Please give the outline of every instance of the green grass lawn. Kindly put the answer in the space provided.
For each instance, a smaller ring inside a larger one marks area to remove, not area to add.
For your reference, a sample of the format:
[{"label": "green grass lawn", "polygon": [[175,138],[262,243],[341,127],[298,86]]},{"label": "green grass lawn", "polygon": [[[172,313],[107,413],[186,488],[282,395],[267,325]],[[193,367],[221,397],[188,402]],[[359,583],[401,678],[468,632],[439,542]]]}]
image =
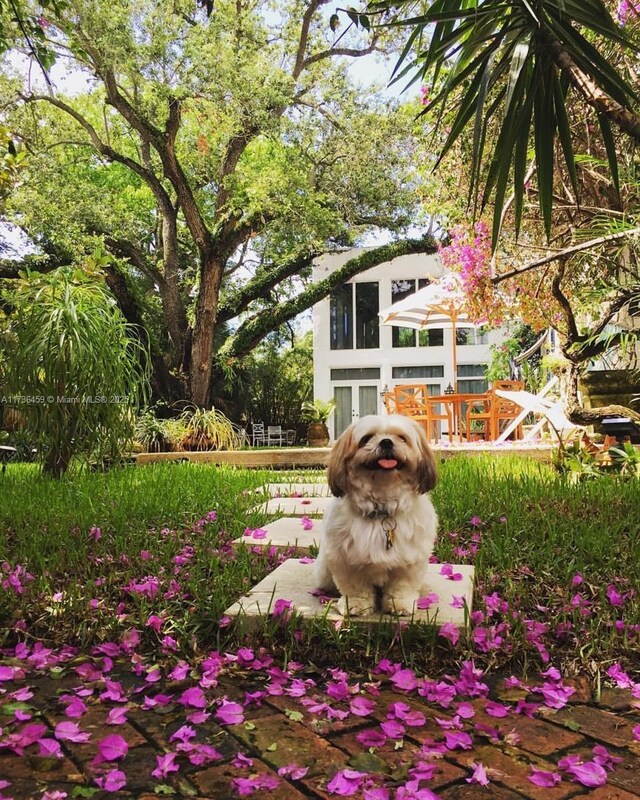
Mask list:
[{"label": "green grass lawn", "polygon": [[283,474],[190,464],[163,464],[70,475],[57,482],[41,478],[33,466],[10,465],[0,484],[0,643],[11,644],[19,637],[43,639],[52,644],[74,643],[84,647],[100,642],[138,636],[150,654],[178,650],[187,654],[247,644],[280,648],[285,658],[322,663],[340,657],[345,665],[362,665],[384,656],[425,668],[440,669],[469,656],[486,665],[517,669],[550,661],[582,670],[606,668],[615,659],[631,662],[637,655],[640,632],[640,507],[637,481],[608,476],[571,485],[546,465],[518,457],[459,456],[442,463],[439,484],[432,496],[442,522],[436,554],[440,561],[476,564],[476,589],[469,634],[455,645],[435,629],[391,620],[371,630],[345,624],[338,629],[318,622],[303,626],[295,616],[287,623],[277,617],[251,636],[219,622],[225,609],[277,564],[278,555],[231,550],[230,541],[266,520],[249,511],[256,503],[255,489],[267,482],[287,479]]}]

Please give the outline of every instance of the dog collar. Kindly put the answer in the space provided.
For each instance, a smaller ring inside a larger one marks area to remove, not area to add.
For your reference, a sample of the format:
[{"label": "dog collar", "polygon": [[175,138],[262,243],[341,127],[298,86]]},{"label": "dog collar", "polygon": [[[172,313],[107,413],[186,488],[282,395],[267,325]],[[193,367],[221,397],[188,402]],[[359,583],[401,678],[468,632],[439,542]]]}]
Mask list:
[{"label": "dog collar", "polygon": [[385,519],[391,516],[388,510],[384,507],[377,507],[366,515],[370,519]]}]

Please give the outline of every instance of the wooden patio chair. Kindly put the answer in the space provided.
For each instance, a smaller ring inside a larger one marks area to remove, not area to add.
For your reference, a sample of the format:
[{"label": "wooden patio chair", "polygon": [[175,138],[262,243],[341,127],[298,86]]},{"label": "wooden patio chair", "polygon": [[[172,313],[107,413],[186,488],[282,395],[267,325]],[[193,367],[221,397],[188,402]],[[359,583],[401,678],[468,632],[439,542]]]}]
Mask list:
[{"label": "wooden patio chair", "polygon": [[[467,440],[471,440],[474,434],[478,432],[478,423],[482,423],[482,438],[488,441],[495,441],[500,435],[501,425],[510,423],[520,415],[521,407],[510,398],[500,396],[499,392],[512,392],[521,391],[525,385],[522,381],[506,380],[502,381],[494,381],[490,391],[483,395],[479,395],[478,400],[469,402],[466,417],[466,424]],[[513,432],[516,439],[523,439],[523,434],[522,422],[518,422]]]},{"label": "wooden patio chair", "polygon": [[396,408],[395,393],[391,390],[383,392],[383,399],[385,410],[387,414],[392,414],[399,413]]},{"label": "wooden patio chair", "polygon": [[394,390],[396,413],[407,415],[422,424],[425,429],[429,441],[438,441],[440,437],[440,423],[445,420],[448,425],[447,433],[450,442],[452,441],[453,431],[453,425],[451,409],[444,401],[431,398],[425,384],[405,384],[396,386]]}]

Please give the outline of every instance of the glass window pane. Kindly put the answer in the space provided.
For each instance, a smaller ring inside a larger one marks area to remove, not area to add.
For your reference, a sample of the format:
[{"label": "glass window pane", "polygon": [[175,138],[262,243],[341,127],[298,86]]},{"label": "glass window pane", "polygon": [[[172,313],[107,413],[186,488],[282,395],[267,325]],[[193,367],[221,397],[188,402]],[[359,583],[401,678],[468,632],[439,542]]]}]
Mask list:
[{"label": "glass window pane", "polygon": [[353,349],[353,284],[345,284],[330,295],[330,346],[331,350]]},{"label": "glass window pane", "polygon": [[359,415],[360,417],[371,414],[378,414],[378,390],[377,386],[359,386]]},{"label": "glass window pane", "polygon": [[467,393],[470,394],[484,394],[488,389],[488,384],[486,380],[482,379],[470,379],[462,380],[458,379],[457,384],[457,389],[458,393],[463,394]]},{"label": "glass window pane", "polygon": [[459,364],[457,367],[457,377],[461,378],[474,376],[484,378],[488,365],[486,364],[479,364]]},{"label": "glass window pane", "polygon": [[336,404],[334,415],[334,438],[338,438],[351,423],[353,421],[352,390],[350,386],[334,387],[334,397]]},{"label": "glass window pane", "polygon": [[437,378],[444,377],[444,366],[440,365],[432,365],[430,366],[423,365],[419,366],[405,366],[392,368],[392,378],[400,380],[428,378]]},{"label": "glass window pane", "polygon": [[339,368],[331,369],[330,376],[332,381],[341,380],[363,380],[380,379],[380,368],[372,367],[366,368]]},{"label": "glass window pane", "polygon": [[473,331],[469,328],[456,328],[456,341],[457,345],[466,345],[472,343],[471,339]]},{"label": "glass window pane", "polygon": [[356,297],[356,349],[362,349],[379,348],[379,294],[377,282],[355,283]]},{"label": "glass window pane", "polygon": [[[394,326],[392,328],[392,348],[416,347],[416,330],[409,328],[405,328]],[[413,279],[398,279],[391,282],[392,303],[395,303],[414,293],[416,289],[416,281]]]},{"label": "glass window pane", "polygon": [[457,328],[456,334],[457,345],[482,345],[488,343],[488,332],[482,328]]},{"label": "glass window pane", "polygon": [[392,331],[392,345],[394,348],[415,347],[416,343],[416,331],[413,329],[402,327],[393,326]]},{"label": "glass window pane", "polygon": [[418,342],[419,346],[444,346],[444,329],[438,328],[434,328],[432,329],[424,329],[418,332]]}]

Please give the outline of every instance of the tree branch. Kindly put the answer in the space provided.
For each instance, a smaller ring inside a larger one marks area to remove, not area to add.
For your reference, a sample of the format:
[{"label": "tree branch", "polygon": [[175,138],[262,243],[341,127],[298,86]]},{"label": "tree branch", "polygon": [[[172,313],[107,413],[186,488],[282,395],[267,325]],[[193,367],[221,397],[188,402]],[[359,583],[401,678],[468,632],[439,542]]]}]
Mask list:
[{"label": "tree branch", "polygon": [[373,35],[371,44],[366,48],[361,49],[349,48],[335,48],[320,52],[306,59],[303,64],[303,70],[315,63],[326,58],[330,58],[336,56],[344,56],[356,58],[368,55],[375,51],[378,37]]},{"label": "tree branch", "polygon": [[285,279],[298,274],[312,266],[313,260],[320,255],[319,250],[267,270],[261,274],[255,276],[238,292],[219,306],[218,321],[224,322],[236,317],[246,309],[252,301],[264,296],[272,290]]},{"label": "tree branch", "polygon": [[551,33],[547,32],[547,38],[556,63],[587,103],[599,113],[604,115],[637,142],[640,142],[640,118],[631,111],[620,104],[604,91],[584,72],[577,65],[563,46]]},{"label": "tree branch", "polygon": [[531,262],[520,268],[503,273],[492,278],[492,283],[496,285],[506,280],[527,272],[538,267],[600,245],[615,241],[640,233],[640,227],[636,227],[631,229],[607,235],[578,244],[569,247],[557,252]]},{"label": "tree branch", "polygon": [[97,131],[86,118],[65,102],[53,97],[38,95],[21,96],[25,102],[33,102],[46,101],[71,117],[86,131],[95,150],[104,156],[110,161],[121,163],[143,179],[154,195],[162,210],[171,213],[173,209],[171,199],[158,178],[151,170],[131,158],[120,153],[102,141]]},{"label": "tree branch", "polygon": [[328,4],[329,0],[312,0],[304,13],[292,75],[296,80],[305,68],[305,55],[308,42],[310,28],[313,17],[315,13],[320,6]]},{"label": "tree branch", "polygon": [[159,283],[164,281],[164,277],[160,271],[154,265],[150,264],[144,253],[129,240],[116,238],[108,235],[104,235],[104,241],[106,246],[118,256],[127,260],[137,269],[145,275],[151,280]]},{"label": "tree branch", "polygon": [[295,298],[259,312],[243,322],[235,333],[228,338],[219,352],[221,358],[226,359],[240,358],[250,352],[267,334],[324,298],[351,278],[373,267],[404,255],[422,253],[432,254],[438,250],[433,238],[426,237],[418,240],[404,240],[368,250],[347,262],[323,281],[313,284]]}]

